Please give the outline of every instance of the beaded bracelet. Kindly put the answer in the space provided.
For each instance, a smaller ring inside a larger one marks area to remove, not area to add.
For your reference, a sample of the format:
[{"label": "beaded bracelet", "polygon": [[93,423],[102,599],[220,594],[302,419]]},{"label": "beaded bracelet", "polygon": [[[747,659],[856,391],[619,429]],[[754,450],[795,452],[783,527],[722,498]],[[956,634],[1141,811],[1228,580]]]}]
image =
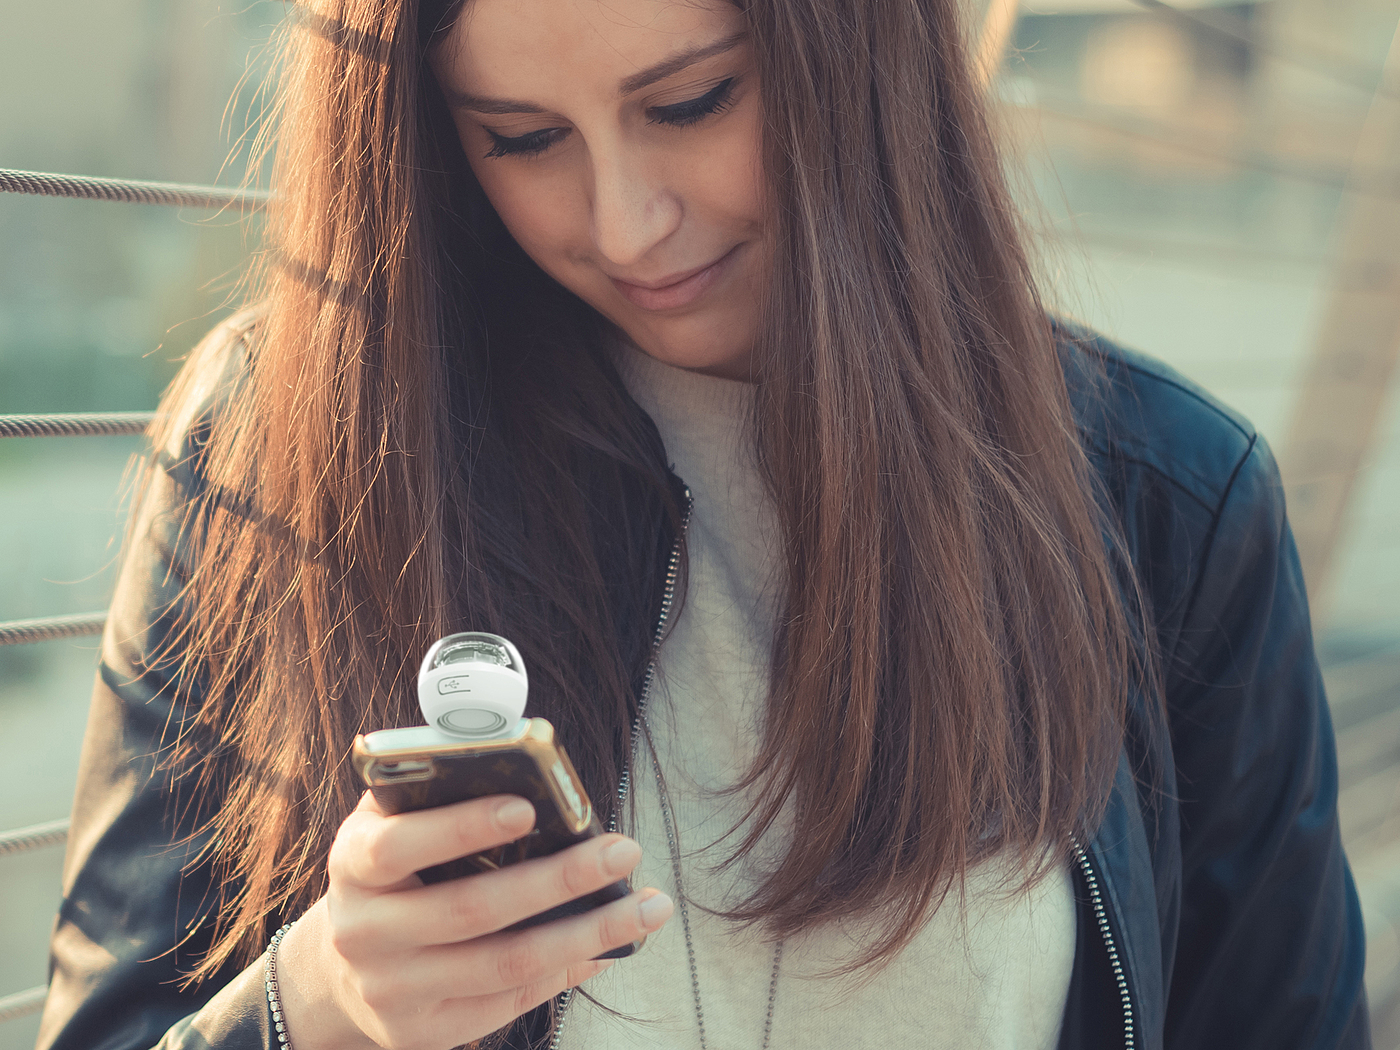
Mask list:
[{"label": "beaded bracelet", "polygon": [[284,1024],[275,968],[276,953],[283,937],[293,927],[291,922],[282,927],[272,935],[266,952],[264,969],[265,989],[280,1050],[291,1050],[291,1044]]}]

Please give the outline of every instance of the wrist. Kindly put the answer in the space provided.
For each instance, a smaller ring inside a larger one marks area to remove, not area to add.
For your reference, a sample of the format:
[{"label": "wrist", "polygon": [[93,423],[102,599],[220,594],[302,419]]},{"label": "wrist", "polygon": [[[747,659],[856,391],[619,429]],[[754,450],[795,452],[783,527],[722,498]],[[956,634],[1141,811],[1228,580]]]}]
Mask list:
[{"label": "wrist", "polygon": [[326,903],[323,897],[284,933],[276,950],[273,966],[285,1040],[281,1050],[377,1050],[377,1046],[351,1019],[340,1003],[331,972],[329,929]]}]

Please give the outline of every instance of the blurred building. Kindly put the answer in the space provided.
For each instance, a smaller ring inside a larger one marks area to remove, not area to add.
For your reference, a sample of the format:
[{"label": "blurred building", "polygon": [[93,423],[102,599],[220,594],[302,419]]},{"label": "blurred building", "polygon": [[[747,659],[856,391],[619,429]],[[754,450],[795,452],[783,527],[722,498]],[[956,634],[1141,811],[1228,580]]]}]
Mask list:
[{"label": "blurred building", "polygon": [[[1359,137],[1378,88],[1400,8],[1393,0],[1268,0],[1262,3],[1201,6],[1198,0],[1165,8],[1148,0],[1066,0],[1051,7],[1023,6],[997,85],[1008,123],[1020,142],[1028,209],[1045,234],[1047,279],[1062,308],[1176,365],[1256,422],[1279,454],[1284,454],[1308,356],[1317,343],[1339,267],[1337,232]],[[1400,639],[1400,534],[1392,524],[1400,513],[1400,434],[1390,398],[1348,513],[1325,604],[1327,624],[1339,645]],[[1369,175],[1368,191],[1393,197],[1400,157]]]}]

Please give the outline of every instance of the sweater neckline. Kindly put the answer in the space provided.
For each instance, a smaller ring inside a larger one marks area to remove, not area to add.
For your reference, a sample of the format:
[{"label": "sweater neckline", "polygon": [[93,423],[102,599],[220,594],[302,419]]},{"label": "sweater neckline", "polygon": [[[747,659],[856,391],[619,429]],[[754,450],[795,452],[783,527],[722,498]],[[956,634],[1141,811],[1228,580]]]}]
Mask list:
[{"label": "sweater neckline", "polygon": [[741,432],[746,430],[756,388],[752,383],[713,376],[663,362],[639,349],[628,340],[620,339],[614,346],[614,360],[624,384],[632,396],[654,421],[663,434],[683,434],[698,426],[708,429],[719,426]]}]

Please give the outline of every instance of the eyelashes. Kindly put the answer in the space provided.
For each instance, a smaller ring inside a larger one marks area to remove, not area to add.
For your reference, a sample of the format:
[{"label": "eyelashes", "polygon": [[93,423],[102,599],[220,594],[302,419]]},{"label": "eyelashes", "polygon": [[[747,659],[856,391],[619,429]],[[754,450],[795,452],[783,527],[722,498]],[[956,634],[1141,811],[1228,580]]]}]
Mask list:
[{"label": "eyelashes", "polygon": [[515,156],[533,156],[544,152],[567,133],[567,129],[555,128],[548,128],[513,137],[501,136],[489,129],[485,129],[493,142],[492,148],[484,155],[488,158]]},{"label": "eyelashes", "polygon": [[649,110],[649,123],[678,127],[682,127],[697,123],[709,116],[722,112],[730,106],[736,78],[731,77],[721,82],[700,97],[668,106],[658,107]]},{"label": "eyelashes", "polygon": [[[701,96],[670,105],[653,107],[647,110],[648,123],[672,127],[688,127],[723,112],[731,106],[736,77],[730,77],[722,81]],[[547,128],[512,137],[499,135],[488,128],[487,132],[494,145],[484,156],[491,158],[514,156],[535,156],[541,154],[568,135],[568,128]]]}]

